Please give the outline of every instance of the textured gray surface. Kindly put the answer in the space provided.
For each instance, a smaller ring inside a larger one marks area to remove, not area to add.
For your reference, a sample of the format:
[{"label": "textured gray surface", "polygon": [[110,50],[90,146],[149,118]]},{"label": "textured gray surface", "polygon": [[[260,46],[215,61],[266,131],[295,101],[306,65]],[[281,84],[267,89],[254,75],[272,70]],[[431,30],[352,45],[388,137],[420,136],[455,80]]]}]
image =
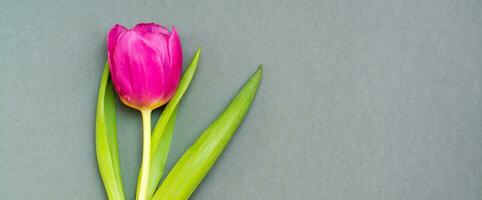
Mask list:
[{"label": "textured gray surface", "polygon": [[[104,199],[105,195],[97,170],[94,148],[94,119],[98,84],[105,57],[105,34],[115,22],[130,26],[138,22],[151,21],[177,26],[182,38],[186,64],[198,46],[204,47],[199,70],[180,108],[168,168],[172,165],[217,114],[260,63],[265,64],[265,74],[259,93],[247,118],[216,165],[191,199],[225,200],[278,199],[397,199],[432,200],[455,199],[474,200],[482,198],[482,5],[479,1],[438,1],[434,0],[388,1],[232,1],[141,1],[19,1],[2,0],[0,7],[0,199],[73,200]],[[130,200],[134,195],[135,179],[140,160],[140,116],[135,110],[119,106],[120,149],[123,179]]]}]

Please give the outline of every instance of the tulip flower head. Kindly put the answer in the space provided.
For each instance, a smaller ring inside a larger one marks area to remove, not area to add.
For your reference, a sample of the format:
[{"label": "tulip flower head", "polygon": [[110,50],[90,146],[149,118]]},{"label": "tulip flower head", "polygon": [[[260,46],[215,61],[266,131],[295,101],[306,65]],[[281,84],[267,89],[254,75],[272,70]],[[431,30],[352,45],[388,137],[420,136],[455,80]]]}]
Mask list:
[{"label": "tulip flower head", "polygon": [[128,29],[118,24],[113,27],[108,34],[107,41],[109,68],[114,86],[122,102],[131,107],[140,110],[153,110],[167,103],[173,96],[178,86],[182,68],[182,52],[180,39],[174,26],[170,32],[164,27],[160,25],[152,23],[143,23],[136,25],[133,29]]}]

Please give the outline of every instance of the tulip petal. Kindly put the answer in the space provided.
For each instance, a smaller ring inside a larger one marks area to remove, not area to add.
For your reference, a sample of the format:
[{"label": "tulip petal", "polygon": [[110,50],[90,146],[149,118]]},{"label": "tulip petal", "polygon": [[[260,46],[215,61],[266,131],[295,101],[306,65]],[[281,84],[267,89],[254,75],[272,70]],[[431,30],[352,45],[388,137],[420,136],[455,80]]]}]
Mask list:
[{"label": "tulip petal", "polygon": [[175,27],[173,25],[171,34],[169,38],[169,48],[170,64],[168,68],[166,69],[167,73],[172,74],[172,78],[168,79],[167,88],[168,89],[167,94],[166,93],[167,97],[168,98],[172,97],[178,86],[181,73],[182,69],[182,49],[180,40],[179,36]]},{"label": "tulip petal", "polygon": [[[117,24],[111,28],[111,29],[108,34],[107,41],[107,50],[109,67],[112,74],[114,74],[116,70],[112,70],[117,68],[117,66],[113,58],[116,47],[119,40],[120,36],[126,32],[127,30],[124,26]],[[116,84],[119,82],[123,85],[129,85],[127,80],[123,79],[119,80],[117,79],[121,79],[116,77],[124,77],[122,76],[116,75],[118,76],[111,76],[117,91],[121,90],[120,89],[120,84]],[[129,88],[130,91],[130,87],[126,88],[123,89],[125,90]]]},{"label": "tulip petal", "polygon": [[159,57],[160,57],[162,65],[162,68],[167,68],[170,64],[170,58],[168,48],[168,40],[169,38],[159,34],[155,33],[148,33],[142,36],[145,40],[149,42],[152,47],[157,51]]},{"label": "tulip petal", "polygon": [[147,33],[160,33],[165,35],[168,36],[170,35],[168,29],[164,27],[161,25],[154,23],[139,23],[141,24],[137,24],[132,30],[133,30],[143,35]]},{"label": "tulip petal", "polygon": [[[168,85],[170,78],[176,75],[169,72],[168,69],[170,65],[170,58],[168,48],[168,38],[160,34],[156,33],[146,33],[143,37],[146,43],[150,44],[151,47],[156,51],[156,55],[150,55],[153,57],[157,57],[158,63],[149,65],[152,67],[146,66],[150,69],[154,67],[151,66],[157,66],[160,72],[160,78],[155,80],[149,83],[155,86],[159,86],[160,90],[154,90],[152,91],[160,95],[156,97],[160,100],[161,105],[165,104],[172,96],[167,97],[167,93],[170,91]],[[176,80],[179,81],[179,79]]]},{"label": "tulip petal", "polygon": [[108,34],[107,40],[108,54],[112,54],[113,56],[113,53],[117,44],[117,43],[119,36],[127,30],[124,26],[117,24],[111,28],[111,29]]}]

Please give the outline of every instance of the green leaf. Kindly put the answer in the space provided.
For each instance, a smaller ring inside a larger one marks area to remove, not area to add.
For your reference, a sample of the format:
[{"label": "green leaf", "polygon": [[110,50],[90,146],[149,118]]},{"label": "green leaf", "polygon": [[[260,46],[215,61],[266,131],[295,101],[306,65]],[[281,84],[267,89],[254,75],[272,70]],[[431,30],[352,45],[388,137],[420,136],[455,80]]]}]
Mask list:
[{"label": "green leaf", "polygon": [[154,195],[151,200],[185,200],[189,198],[192,193],[197,187],[213,165],[224,149],[244,118],[253,100],[262,77],[262,66],[260,66],[255,74],[251,77],[226,108],[223,112],[202,134],[197,140],[185,153],[176,164]]},{"label": "green leaf", "polygon": [[154,193],[158,185],[163,174],[165,165],[170,147],[172,137],[176,118],[176,112],[178,104],[188,88],[196,71],[201,51],[200,47],[196,52],[190,64],[184,73],[175,94],[165,108],[154,129],[152,134],[151,149],[151,153],[152,157],[151,160],[149,184],[147,191],[147,196],[151,197]]},{"label": "green leaf", "polygon": [[109,78],[109,68],[108,63],[106,63],[103,72],[99,89],[96,118],[96,151],[99,169],[104,185],[109,200],[125,200],[124,192],[120,170],[120,165],[118,151],[116,119],[115,94],[112,83]]}]

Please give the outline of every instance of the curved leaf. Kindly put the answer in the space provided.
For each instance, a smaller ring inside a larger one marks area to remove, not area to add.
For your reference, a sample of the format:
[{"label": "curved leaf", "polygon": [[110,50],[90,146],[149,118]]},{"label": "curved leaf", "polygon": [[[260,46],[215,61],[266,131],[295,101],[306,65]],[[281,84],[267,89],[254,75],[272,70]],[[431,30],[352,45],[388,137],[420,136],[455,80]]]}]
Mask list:
[{"label": "curved leaf", "polygon": [[202,134],[197,140],[185,153],[176,164],[154,195],[151,200],[185,200],[189,198],[192,193],[197,187],[216,161],[243,120],[253,100],[262,77],[262,66],[260,66],[257,71],[247,82],[233,99],[223,112]]},{"label": "curved leaf", "polygon": [[110,200],[125,200],[120,168],[118,150],[116,120],[115,94],[112,83],[109,78],[109,67],[106,62],[103,72],[99,89],[96,118],[96,152],[99,170],[104,184],[107,195]]}]

